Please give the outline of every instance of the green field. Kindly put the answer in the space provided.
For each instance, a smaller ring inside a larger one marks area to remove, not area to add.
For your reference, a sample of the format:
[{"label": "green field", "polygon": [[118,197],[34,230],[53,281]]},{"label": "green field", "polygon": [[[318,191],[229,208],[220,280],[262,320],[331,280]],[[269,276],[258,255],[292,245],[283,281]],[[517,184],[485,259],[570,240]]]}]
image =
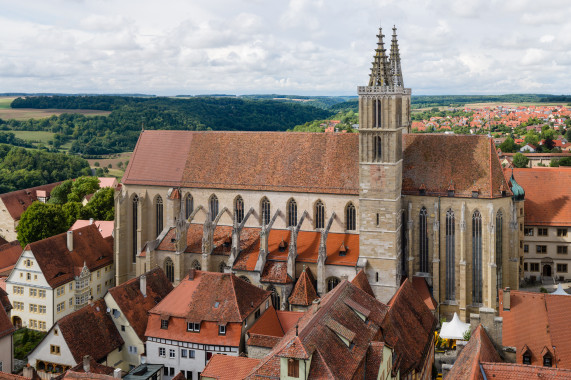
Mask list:
[{"label": "green field", "polygon": [[0,97],[0,109],[9,109],[10,107],[10,105],[15,98],[16,97]]},{"label": "green field", "polygon": [[15,137],[16,137],[29,142],[48,144],[48,141],[53,139],[54,133],[45,131],[19,131],[13,130],[8,132],[14,133]]}]

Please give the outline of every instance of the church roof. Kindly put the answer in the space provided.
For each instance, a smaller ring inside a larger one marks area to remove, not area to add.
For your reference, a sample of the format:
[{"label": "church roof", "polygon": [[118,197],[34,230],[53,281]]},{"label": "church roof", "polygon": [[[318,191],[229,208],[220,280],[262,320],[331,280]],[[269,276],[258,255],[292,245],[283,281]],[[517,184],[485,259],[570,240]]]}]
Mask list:
[{"label": "church roof", "polygon": [[[189,187],[198,188],[267,191],[277,191],[359,195],[359,152],[358,134],[289,133],[279,132],[206,132],[184,131],[149,131],[142,132],[122,182],[128,184]],[[502,188],[511,195],[491,138],[481,135],[404,134],[403,194],[417,195],[421,186],[425,187],[426,195],[446,196],[452,183],[455,197],[472,197],[472,190],[477,189],[479,198],[493,198],[502,197]]]},{"label": "church roof", "polygon": [[311,273],[309,268],[304,268],[296,283],[294,288],[289,298],[289,303],[295,305],[308,306],[312,304],[314,300],[319,298],[315,289],[312,278]]}]

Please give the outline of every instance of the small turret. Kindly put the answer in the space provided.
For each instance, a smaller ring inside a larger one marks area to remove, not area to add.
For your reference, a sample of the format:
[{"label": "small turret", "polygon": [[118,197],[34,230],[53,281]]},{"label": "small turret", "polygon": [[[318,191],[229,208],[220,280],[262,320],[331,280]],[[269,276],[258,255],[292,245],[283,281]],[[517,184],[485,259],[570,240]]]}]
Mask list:
[{"label": "small turret", "polygon": [[391,45],[390,62],[390,66],[393,84],[394,87],[404,87],[403,78],[401,68],[400,56],[396,31],[397,30],[395,26],[393,26],[393,32]]},{"label": "small turret", "polygon": [[375,50],[374,61],[373,59],[369,83],[369,86],[384,86],[391,87],[392,85],[391,71],[384,46],[382,28],[379,28],[378,40],[377,47]]}]

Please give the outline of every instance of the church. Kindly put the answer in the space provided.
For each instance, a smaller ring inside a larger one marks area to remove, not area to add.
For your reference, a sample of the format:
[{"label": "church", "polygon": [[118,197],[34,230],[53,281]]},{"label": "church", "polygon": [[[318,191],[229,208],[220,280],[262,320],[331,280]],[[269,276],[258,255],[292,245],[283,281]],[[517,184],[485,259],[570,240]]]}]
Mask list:
[{"label": "church", "polygon": [[317,293],[321,297],[344,279],[351,280],[363,269],[377,298],[387,304],[405,278],[424,277],[443,317],[458,312],[463,320],[481,307],[496,309],[498,289],[505,287],[517,289],[522,271],[523,199],[514,195],[515,180],[505,178],[492,139],[482,135],[410,134],[411,89],[404,87],[396,31],[393,27],[390,54],[384,46],[384,36],[379,29],[368,85],[358,87],[360,128],[358,134],[261,132],[209,132],[150,130],[142,131],[130,162],[116,194],[115,243],[116,284],[120,284],[157,266],[162,267],[172,283],[177,285],[191,269],[234,273],[243,279],[272,292],[275,309],[289,310],[288,298],[302,273],[310,273]]}]

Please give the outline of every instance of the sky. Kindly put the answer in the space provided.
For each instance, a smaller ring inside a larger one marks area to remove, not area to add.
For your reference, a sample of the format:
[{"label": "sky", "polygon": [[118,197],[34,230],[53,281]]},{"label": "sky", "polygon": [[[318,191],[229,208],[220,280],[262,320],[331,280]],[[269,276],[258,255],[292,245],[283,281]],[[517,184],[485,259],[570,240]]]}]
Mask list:
[{"label": "sky", "polygon": [[567,0],[232,0],[25,0],[0,0],[0,92],[115,93],[140,93],[162,95],[239,94],[356,95],[357,86],[367,84],[379,26],[383,27],[388,48],[394,24],[397,28],[405,87],[411,87],[413,95],[539,93],[547,94],[571,94],[571,2]]}]

